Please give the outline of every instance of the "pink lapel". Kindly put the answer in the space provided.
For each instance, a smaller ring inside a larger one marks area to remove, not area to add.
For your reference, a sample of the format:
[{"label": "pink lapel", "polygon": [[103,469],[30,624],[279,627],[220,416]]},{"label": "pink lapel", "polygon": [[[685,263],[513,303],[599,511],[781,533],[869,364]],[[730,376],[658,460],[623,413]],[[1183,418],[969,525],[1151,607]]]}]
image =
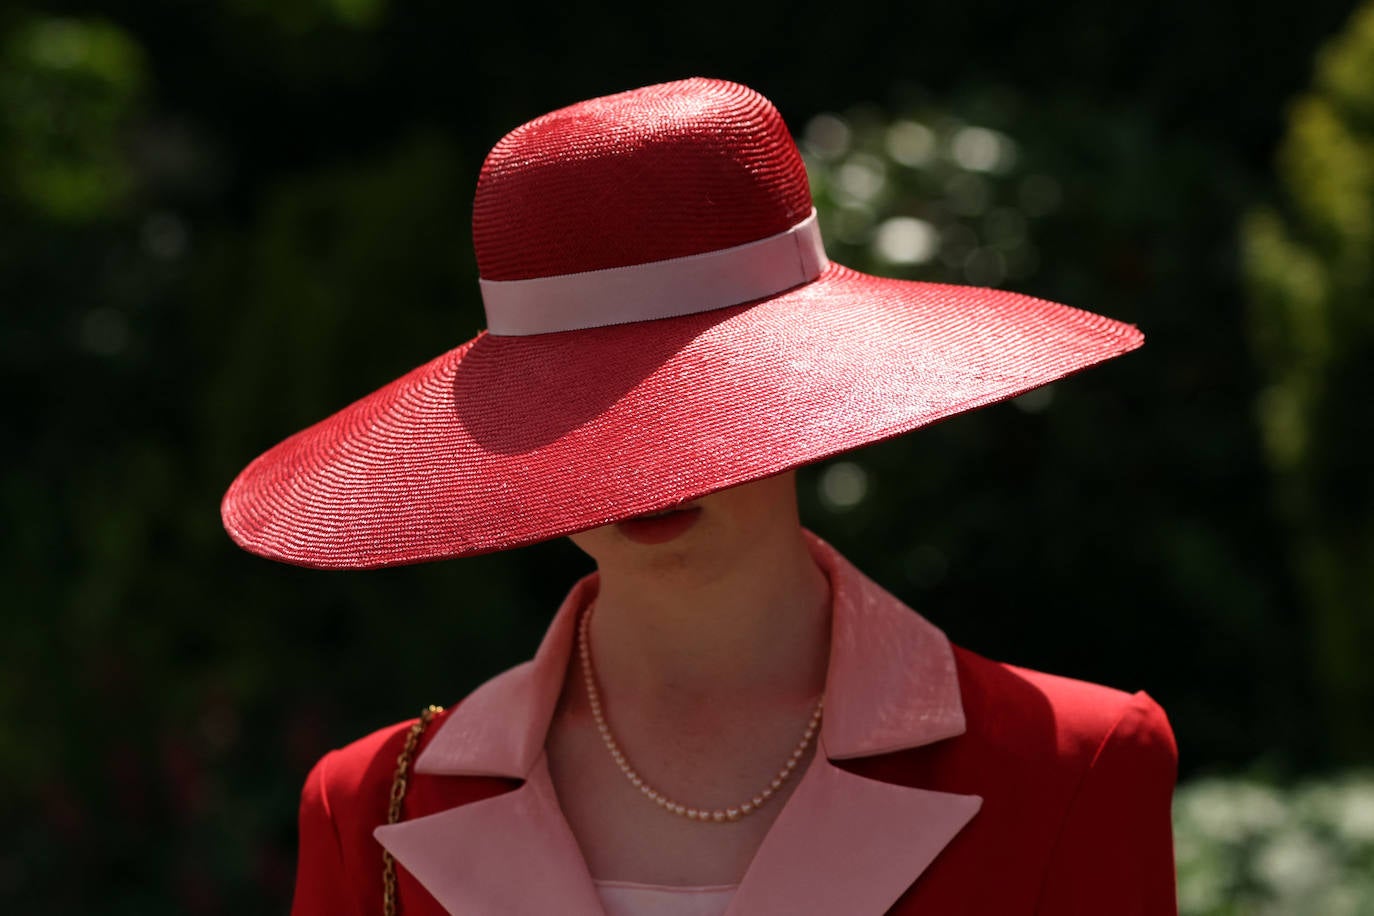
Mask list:
[{"label": "pink lapel", "polygon": [[542,753],[522,786],[509,793],[376,829],[375,836],[451,915],[460,916],[563,914],[567,916],[605,916],[578,845],[561,813]]},{"label": "pink lapel", "polygon": [[[964,733],[965,725],[952,651],[945,634],[861,574],[827,544],[812,535],[812,551],[832,585],[832,642],[820,750],[756,854],[731,904],[728,916],[827,916],[839,912],[859,916],[878,916],[887,910],[979,810],[981,798],[900,786],[853,775],[830,762],[917,747]],[[473,692],[445,721],[415,763],[417,773],[462,776],[501,776],[526,780],[510,793],[376,829],[377,840],[453,915],[566,913],[570,916],[604,916],[590,874],[558,805],[542,751],[572,650],[576,616],[596,593],[594,574],[576,584],[559,610],[533,660],[503,673]]]},{"label": "pink lapel", "polygon": [[853,775],[818,755],[761,844],[725,916],[878,916],[887,912],[956,834],[972,819],[981,806],[981,798],[900,786]]}]

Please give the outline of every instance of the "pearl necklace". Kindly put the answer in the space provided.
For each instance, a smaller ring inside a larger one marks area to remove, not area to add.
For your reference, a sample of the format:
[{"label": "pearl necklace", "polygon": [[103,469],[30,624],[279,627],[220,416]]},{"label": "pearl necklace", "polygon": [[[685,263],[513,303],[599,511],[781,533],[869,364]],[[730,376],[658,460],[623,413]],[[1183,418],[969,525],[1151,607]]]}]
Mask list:
[{"label": "pearl necklace", "polygon": [[818,730],[821,721],[824,697],[818,699],[816,706],[800,741],[782,768],[765,788],[743,804],[722,809],[695,808],[678,803],[651,787],[632,767],[612,734],[604,714],[595,676],[590,649],[589,630],[591,607],[582,616],[579,628],[579,651],[589,703],[600,735],[611,756],[629,782],[647,798],[665,810],[691,820],[716,823],[733,822],[758,810],[770,800],[793,774]]}]

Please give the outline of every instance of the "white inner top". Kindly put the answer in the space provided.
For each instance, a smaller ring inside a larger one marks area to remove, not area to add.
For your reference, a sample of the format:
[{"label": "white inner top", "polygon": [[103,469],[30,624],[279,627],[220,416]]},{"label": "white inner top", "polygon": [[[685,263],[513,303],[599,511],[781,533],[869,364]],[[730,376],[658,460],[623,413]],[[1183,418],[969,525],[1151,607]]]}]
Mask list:
[{"label": "white inner top", "polygon": [[691,886],[680,887],[629,882],[595,880],[595,884],[607,916],[723,916],[738,885]]}]

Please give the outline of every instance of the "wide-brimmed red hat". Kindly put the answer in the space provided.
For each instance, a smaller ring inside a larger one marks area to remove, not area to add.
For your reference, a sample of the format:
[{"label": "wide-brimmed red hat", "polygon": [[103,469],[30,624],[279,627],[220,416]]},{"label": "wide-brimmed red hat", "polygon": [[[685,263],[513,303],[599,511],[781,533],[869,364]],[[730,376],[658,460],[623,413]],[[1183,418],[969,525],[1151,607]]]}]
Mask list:
[{"label": "wide-brimmed red hat", "polygon": [[225,529],[246,550],[285,562],[318,567],[378,567],[483,553],[526,544],[628,518],[771,475],[1017,395],[1135,348],[1144,340],[1136,328],[1090,313],[1007,291],[872,277],[827,261],[802,160],[776,108],[747,86],[692,78],[594,99],[550,113],[513,130],[494,147],[481,169],[474,206],[474,241],[489,329],[276,446],[252,462],[231,485],[221,505]]}]

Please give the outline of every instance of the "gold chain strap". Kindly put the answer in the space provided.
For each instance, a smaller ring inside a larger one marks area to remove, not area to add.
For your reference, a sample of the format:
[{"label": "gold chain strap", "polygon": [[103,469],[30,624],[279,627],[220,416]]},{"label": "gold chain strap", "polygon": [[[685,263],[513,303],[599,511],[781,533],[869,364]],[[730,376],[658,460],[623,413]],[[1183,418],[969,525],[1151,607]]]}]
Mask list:
[{"label": "gold chain strap", "polygon": [[[420,739],[433,717],[443,712],[442,707],[431,705],[425,709],[410,729],[403,747],[397,759],[397,766],[391,788],[387,824],[393,824],[399,821],[408,784],[412,759]],[[383,850],[383,916],[396,916],[397,910],[394,860],[389,851]]]}]

